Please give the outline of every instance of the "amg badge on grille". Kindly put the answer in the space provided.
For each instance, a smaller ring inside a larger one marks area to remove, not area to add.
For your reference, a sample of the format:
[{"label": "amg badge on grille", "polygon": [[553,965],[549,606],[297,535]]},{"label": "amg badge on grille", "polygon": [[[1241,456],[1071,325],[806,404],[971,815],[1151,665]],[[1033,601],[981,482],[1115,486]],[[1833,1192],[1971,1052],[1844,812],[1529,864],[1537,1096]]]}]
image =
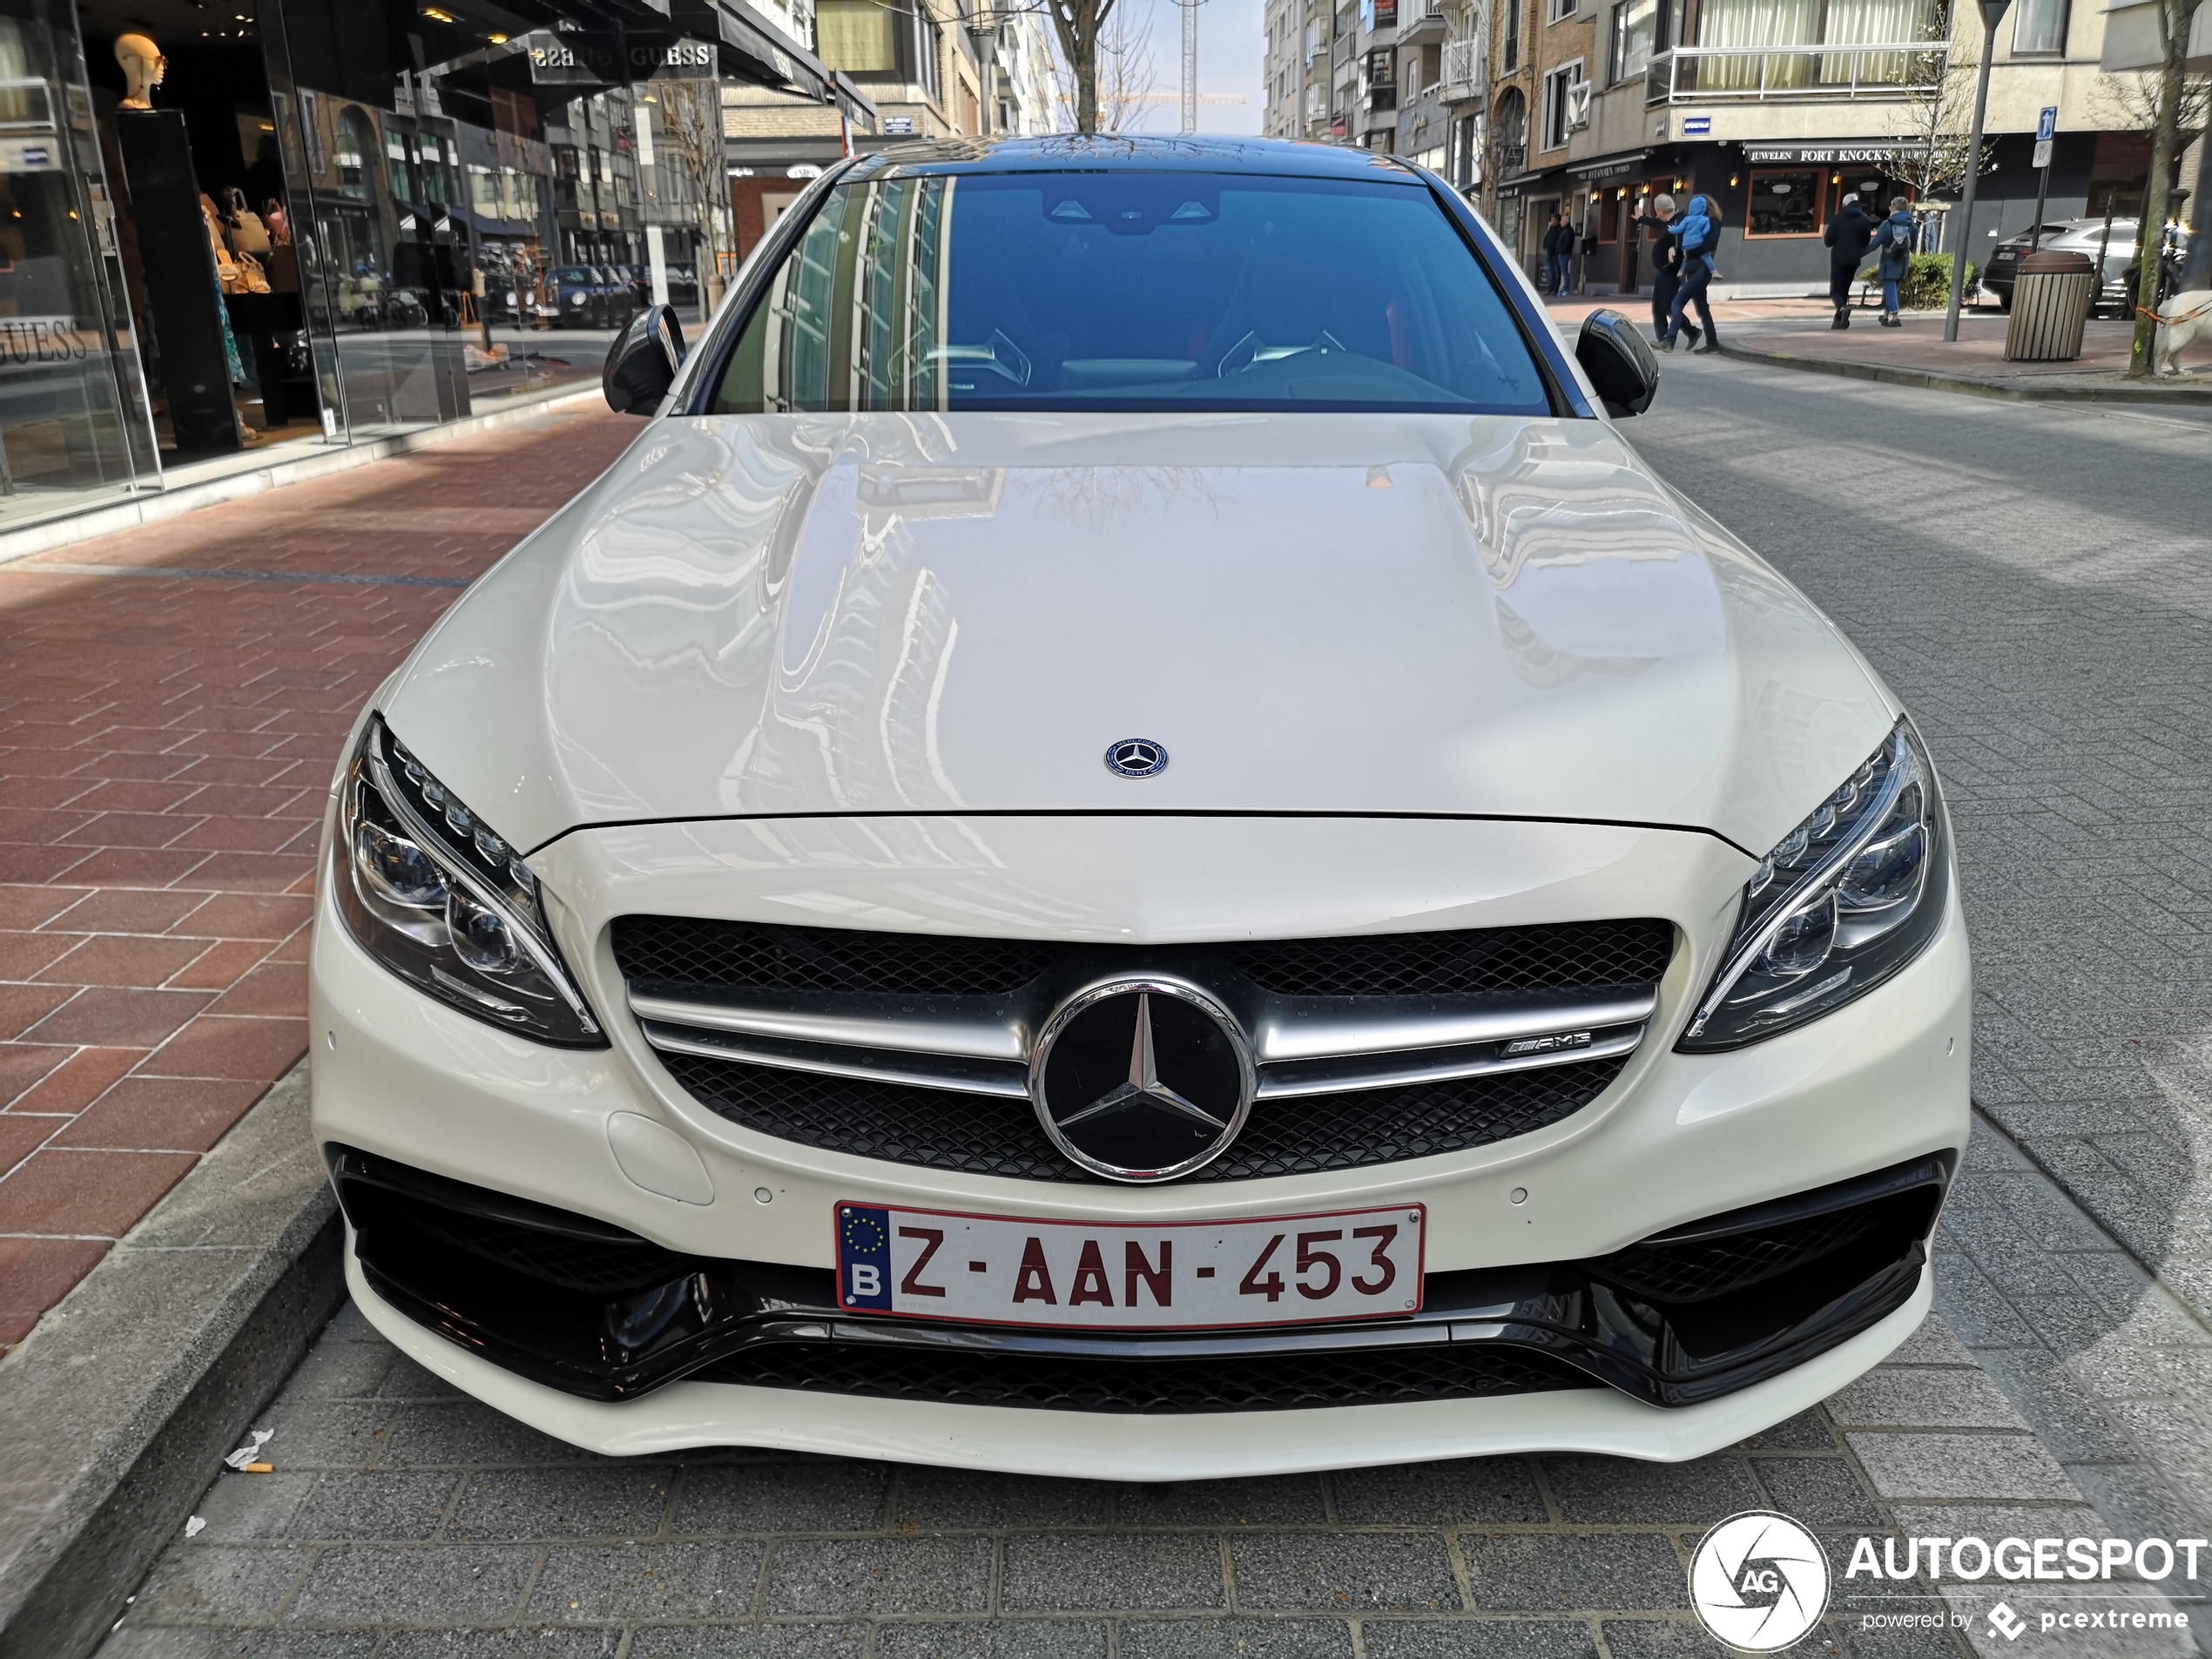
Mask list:
[{"label": "amg badge on grille", "polygon": [[1249,1042],[1233,1016],[1197,987],[1163,976],[1104,981],[1071,996],[1046,1021],[1031,1062],[1030,1093],[1041,1124],[1056,1146],[1081,1167],[1112,1179],[1136,1183],[1165,1181],[1198,1170],[1225,1150],[1243,1127],[1255,1089],[1255,1067]]}]

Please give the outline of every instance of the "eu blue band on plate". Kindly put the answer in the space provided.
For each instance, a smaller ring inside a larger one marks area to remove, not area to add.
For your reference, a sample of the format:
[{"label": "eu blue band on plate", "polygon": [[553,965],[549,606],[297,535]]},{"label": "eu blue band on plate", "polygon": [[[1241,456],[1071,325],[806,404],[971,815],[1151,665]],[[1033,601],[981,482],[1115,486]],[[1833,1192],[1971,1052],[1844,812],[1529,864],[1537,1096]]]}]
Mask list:
[{"label": "eu blue band on plate", "polygon": [[841,1305],[888,1311],[892,1308],[892,1267],[887,1209],[840,1204],[838,1213],[839,1270]]}]

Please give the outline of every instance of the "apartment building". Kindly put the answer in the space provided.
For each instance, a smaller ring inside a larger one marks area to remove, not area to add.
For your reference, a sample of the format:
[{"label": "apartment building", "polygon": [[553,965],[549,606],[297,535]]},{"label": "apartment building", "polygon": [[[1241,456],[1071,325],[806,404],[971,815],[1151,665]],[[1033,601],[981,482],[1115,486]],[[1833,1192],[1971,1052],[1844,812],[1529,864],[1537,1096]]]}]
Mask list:
[{"label": "apartment building", "polygon": [[[1539,239],[1553,211],[1565,212],[1595,251],[1577,258],[1577,280],[1592,290],[1632,290],[1649,284],[1649,237],[1634,224],[1657,193],[1708,195],[1723,219],[1716,294],[1802,293],[1825,287],[1827,253],[1819,234],[1846,192],[1878,206],[1914,192],[1900,175],[1926,138],[1929,101],[1948,84],[1962,129],[1984,39],[1978,9],[1936,0],[1498,0],[1482,105],[1491,165],[1480,188],[1494,221],[1534,272]],[[2015,0],[1996,35],[1987,125],[1994,161],[1979,179],[1974,224],[1941,223],[1942,246],[1979,261],[1997,238],[2027,228],[2040,179],[2031,160],[2040,110],[2058,110],[2046,219],[2135,211],[2148,172],[2148,135],[2111,129],[2121,117],[2097,80],[2106,14],[2094,0]]]},{"label": "apartment building", "polygon": [[1262,132],[1265,136],[1287,138],[1324,138],[1329,137],[1332,113],[1337,15],[1333,0],[1266,0],[1264,14],[1264,91]]},{"label": "apartment building", "polygon": [[1048,23],[1039,11],[1003,10],[978,0],[920,0],[899,8],[873,0],[787,0],[786,25],[813,31],[806,43],[847,95],[836,104],[805,103],[763,88],[725,84],[723,93],[725,145],[739,250],[748,253],[825,166],[845,155],[914,138],[1046,133],[1059,127],[1059,89]]}]

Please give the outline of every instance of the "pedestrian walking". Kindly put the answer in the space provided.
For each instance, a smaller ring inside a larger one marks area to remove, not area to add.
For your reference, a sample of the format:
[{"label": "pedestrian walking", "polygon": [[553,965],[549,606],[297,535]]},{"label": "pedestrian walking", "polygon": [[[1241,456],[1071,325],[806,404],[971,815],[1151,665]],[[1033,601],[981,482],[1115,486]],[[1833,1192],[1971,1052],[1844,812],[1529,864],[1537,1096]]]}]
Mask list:
[{"label": "pedestrian walking", "polygon": [[1650,251],[1653,277],[1652,309],[1655,339],[1665,333],[1680,278],[1679,251],[1674,238],[1676,210],[1672,195],[1662,193],[1653,198],[1649,211],[1636,217],[1635,225],[1654,233]]},{"label": "pedestrian walking", "polygon": [[[1686,212],[1674,227],[1673,239],[1680,260],[1680,284],[1670,310],[1667,329],[1657,343],[1660,349],[1672,351],[1676,336],[1686,330],[1693,341],[1693,350],[1701,354],[1718,353],[1720,347],[1706,292],[1716,268],[1714,262],[1720,231],[1720,215],[1707,196],[1694,195]],[[1687,312],[1694,303],[1703,326],[1703,331],[1687,322]]]},{"label": "pedestrian walking", "polygon": [[1830,293],[1834,310],[1833,329],[1848,329],[1852,306],[1851,290],[1876,229],[1855,192],[1845,195],[1837,213],[1832,216],[1824,232],[1823,239],[1830,250],[1831,274]]},{"label": "pedestrian walking", "polygon": [[1661,193],[1652,200],[1650,211],[1636,217],[1635,225],[1656,233],[1651,251],[1653,271],[1652,315],[1655,339],[1666,333],[1679,281],[1680,253],[1671,233],[1676,206],[1670,194]]},{"label": "pedestrian walking", "polygon": [[1572,226],[1563,215],[1554,213],[1542,243],[1551,276],[1549,290],[1554,296],[1565,296],[1568,287],[1570,259],[1575,239]]},{"label": "pedestrian walking", "polygon": [[1907,276],[1917,237],[1917,224],[1905,196],[1892,197],[1890,215],[1881,222],[1870,250],[1879,254],[1876,274],[1883,286],[1885,310],[1880,323],[1885,327],[1901,327],[1899,284]]}]

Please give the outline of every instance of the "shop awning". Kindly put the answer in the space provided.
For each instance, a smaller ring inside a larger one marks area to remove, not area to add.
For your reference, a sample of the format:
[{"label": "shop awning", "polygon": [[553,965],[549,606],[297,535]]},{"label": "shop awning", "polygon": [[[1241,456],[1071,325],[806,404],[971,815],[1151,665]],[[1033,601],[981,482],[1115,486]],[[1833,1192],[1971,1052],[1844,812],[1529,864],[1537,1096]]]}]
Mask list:
[{"label": "shop awning", "polygon": [[1905,138],[1862,138],[1793,141],[1783,143],[1742,142],[1745,162],[1750,165],[1815,164],[1881,166],[1896,159],[1901,152],[1912,148],[1915,141]]},{"label": "shop awning", "polygon": [[1625,179],[1639,173],[1653,152],[1650,147],[1646,146],[1570,164],[1566,170],[1568,177],[1582,183],[1595,183],[1615,179]]}]

